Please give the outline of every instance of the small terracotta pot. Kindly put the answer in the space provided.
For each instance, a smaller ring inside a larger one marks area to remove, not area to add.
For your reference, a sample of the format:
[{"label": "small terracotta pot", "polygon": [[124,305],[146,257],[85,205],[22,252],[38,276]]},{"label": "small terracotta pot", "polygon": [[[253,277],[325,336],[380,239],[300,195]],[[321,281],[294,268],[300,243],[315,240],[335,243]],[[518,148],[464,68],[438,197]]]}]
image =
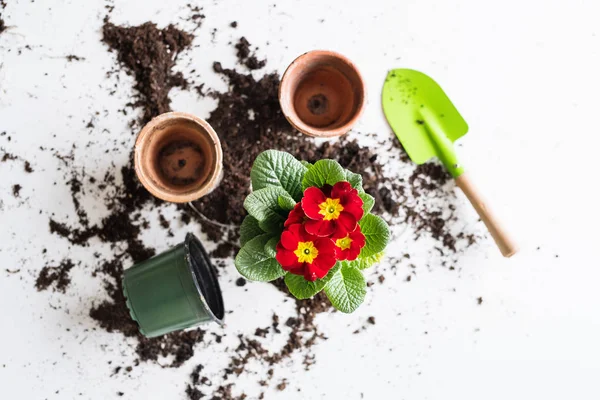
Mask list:
[{"label": "small terracotta pot", "polygon": [[211,192],[218,184],[221,178],[222,170],[222,149],[218,136],[207,122],[193,115],[179,112],[171,112],[157,116],[146,125],[139,134],[136,141],[134,158],[136,174],[146,189],[155,196],[168,202],[183,203],[193,201]]},{"label": "small terracotta pot", "polygon": [[355,125],[363,111],[365,102],[365,86],[361,74],[353,63],[343,55],[330,51],[316,50],[305,53],[293,61],[286,70],[282,78],[279,89],[279,99],[282,110],[288,121],[298,130],[305,134],[315,137],[335,137],[346,133]]}]

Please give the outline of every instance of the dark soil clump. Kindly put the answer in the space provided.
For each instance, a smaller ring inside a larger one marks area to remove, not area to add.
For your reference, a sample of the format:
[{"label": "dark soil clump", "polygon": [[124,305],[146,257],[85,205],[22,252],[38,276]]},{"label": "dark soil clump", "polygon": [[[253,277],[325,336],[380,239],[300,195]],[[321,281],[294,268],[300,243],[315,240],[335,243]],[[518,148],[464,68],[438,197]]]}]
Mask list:
[{"label": "dark soil clump", "polygon": [[18,158],[18,157],[10,153],[4,152],[3,156],[0,159],[1,162],[5,162],[11,160],[17,160]]},{"label": "dark soil clump", "polygon": [[12,187],[12,192],[14,197],[20,197],[20,192],[22,188],[23,187],[19,184],[14,184]]},{"label": "dark soil clump", "polygon": [[131,106],[143,108],[143,114],[140,121],[143,125],[155,116],[170,111],[170,103],[169,92],[173,86],[185,87],[187,83],[181,73],[173,73],[172,69],[179,54],[191,45],[194,36],[170,25],[163,29],[159,29],[156,24],[148,22],[139,26],[129,27],[116,26],[107,20],[103,27],[103,40],[112,50],[116,50],[118,61],[124,65],[135,77],[136,83],[134,87],[137,92],[138,100]]},{"label": "dark soil clump", "polygon": [[71,281],[69,274],[74,265],[72,261],[68,259],[64,259],[58,266],[45,266],[40,272],[36,280],[35,285],[38,291],[45,290],[52,286],[54,291],[65,292]]},{"label": "dark soil clump", "polygon": [[86,60],[84,59],[86,58],[82,57],[72,54],[70,54],[64,57],[70,62],[77,61],[81,61]]},{"label": "dark soil clump", "polygon": [[267,61],[264,59],[259,61],[255,53],[251,49],[251,45],[245,37],[241,37],[235,47],[237,51],[236,55],[238,59],[239,63],[245,66],[251,70],[255,70],[263,68],[266,64]]},{"label": "dark soil clump", "polygon": [[4,20],[2,16],[2,11],[6,6],[6,2],[3,0],[1,0],[0,3],[0,34],[5,31],[7,27],[6,26]]}]

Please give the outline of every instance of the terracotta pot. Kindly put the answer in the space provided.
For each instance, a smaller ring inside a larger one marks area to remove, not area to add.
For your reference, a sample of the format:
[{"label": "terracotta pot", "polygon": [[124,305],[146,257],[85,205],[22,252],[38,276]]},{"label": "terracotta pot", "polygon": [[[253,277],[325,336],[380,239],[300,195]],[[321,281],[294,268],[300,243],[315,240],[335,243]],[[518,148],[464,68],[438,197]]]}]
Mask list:
[{"label": "terracotta pot", "polygon": [[212,191],[218,184],[221,178],[222,170],[222,150],[218,136],[207,122],[193,115],[179,112],[171,112],[157,116],[146,125],[139,134],[136,141],[134,158],[136,174],[146,189],[155,196],[169,202],[182,203],[196,200]]},{"label": "terracotta pot", "polygon": [[279,89],[279,99],[282,110],[288,121],[298,130],[305,134],[315,137],[330,137],[339,136],[347,132],[355,125],[363,111],[365,102],[365,86],[361,74],[353,63],[343,55],[330,51],[315,50],[305,53],[293,61],[286,70],[282,78]]}]

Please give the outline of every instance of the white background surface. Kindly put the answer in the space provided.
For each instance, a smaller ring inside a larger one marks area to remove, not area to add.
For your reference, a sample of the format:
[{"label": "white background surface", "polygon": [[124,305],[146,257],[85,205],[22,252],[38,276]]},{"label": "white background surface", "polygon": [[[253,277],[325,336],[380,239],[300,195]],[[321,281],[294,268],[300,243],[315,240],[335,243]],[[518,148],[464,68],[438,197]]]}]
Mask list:
[{"label": "white background surface", "polygon": [[[597,160],[600,133],[597,122],[600,105],[600,12],[597,0],[561,1],[402,0],[398,1],[308,1],[226,1],[201,3],[206,20],[197,33],[193,49],[182,56],[176,68],[188,75],[193,68],[207,86],[223,91],[225,84],[210,70],[213,60],[233,67],[236,58],[230,42],[243,35],[260,48],[259,56],[268,55],[267,70],[282,71],[295,56],[314,48],[338,50],[356,62],[364,75],[370,95],[367,110],[354,133],[391,134],[380,109],[379,94],[387,70],[398,66],[419,69],[436,78],[470,124],[470,133],[461,140],[461,159],[521,242],[522,252],[509,261],[501,258],[489,237],[460,255],[455,272],[439,266],[431,250],[434,243],[426,238],[415,243],[409,231],[395,239],[393,252],[410,252],[417,273],[409,284],[405,280],[409,267],[398,263],[396,275],[387,272],[385,284],[373,286],[364,305],[354,315],[319,315],[318,324],[330,339],[317,345],[317,365],[305,372],[298,359],[276,373],[290,382],[286,391],[268,390],[266,399],[456,399],[600,399],[597,379],[600,372],[599,215]],[[165,369],[156,364],[143,364],[128,375],[109,377],[114,365],[132,364],[134,342],[100,330],[88,316],[89,305],[103,299],[102,281],[90,279],[90,269],[74,268],[73,282],[66,295],[35,291],[33,284],[41,266],[68,256],[90,266],[93,250],[108,252],[108,245],[92,241],[91,248],[69,247],[66,241],[48,233],[48,216],[71,222],[77,221],[60,162],[40,145],[67,154],[76,143],[75,164],[99,179],[113,165],[125,164],[133,139],[127,124],[134,117],[119,112],[132,97],[132,79],[121,72],[116,95],[110,96],[117,78],[106,78],[106,72],[115,68],[115,57],[100,41],[106,2],[98,1],[9,1],[3,14],[9,30],[0,35],[0,133],[0,147],[33,162],[34,174],[24,174],[21,162],[0,163],[0,311],[0,399],[109,399],[121,390],[127,399],[182,399],[190,370],[199,362],[216,372],[225,361],[213,348],[198,349],[194,358],[179,369]],[[235,333],[269,325],[273,310],[283,315],[293,307],[271,286],[255,283],[242,289],[235,286],[236,273],[232,264],[221,282],[229,315],[224,340],[235,346]],[[162,26],[172,22],[188,28],[186,1],[115,1],[111,19],[118,24],[139,24],[150,20]],[[174,89],[172,108],[207,117],[215,101]],[[145,232],[144,241],[161,251],[182,240],[185,230],[176,231],[175,238],[166,238],[154,217],[155,228]],[[106,214],[102,201],[86,195],[84,204],[93,223]],[[235,390],[257,396],[256,377],[240,380]],[[482,231],[466,202],[458,212],[471,229]],[[378,322],[357,336],[352,334],[372,314]],[[20,199],[13,198],[11,186],[19,181],[23,186]],[[85,57],[85,61],[68,63],[67,53]],[[236,31],[228,27],[233,20],[240,24]],[[17,274],[4,273],[4,269],[21,269]],[[85,128],[93,116],[94,129]],[[209,32],[218,27],[214,40]],[[376,281],[377,270],[368,277]]]}]

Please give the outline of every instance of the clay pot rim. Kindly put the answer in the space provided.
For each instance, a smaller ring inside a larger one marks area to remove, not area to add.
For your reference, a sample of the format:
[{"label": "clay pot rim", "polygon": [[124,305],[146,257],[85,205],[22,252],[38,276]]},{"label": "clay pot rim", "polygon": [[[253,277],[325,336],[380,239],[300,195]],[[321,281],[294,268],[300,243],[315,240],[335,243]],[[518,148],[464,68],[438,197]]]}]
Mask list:
[{"label": "clay pot rim", "polygon": [[[329,50],[312,50],[304,53],[296,58],[286,69],[281,79],[278,92],[279,101],[283,113],[288,122],[297,130],[309,136],[320,138],[329,138],[341,136],[351,130],[352,128],[360,118],[364,112],[366,100],[366,86],[362,75],[356,65],[347,57],[339,53]],[[301,121],[299,117],[295,116],[295,111],[289,109],[282,100],[286,78],[292,74],[298,65],[303,59],[315,57],[317,56],[329,56],[340,60],[351,68],[356,73],[362,89],[363,95],[357,110],[353,117],[344,125],[331,130],[325,130],[312,127]]]},{"label": "clay pot rim", "polygon": [[[137,177],[144,187],[154,196],[162,200],[174,203],[186,203],[196,200],[209,193],[216,187],[221,176],[223,155],[221,144],[217,134],[209,123],[195,115],[183,112],[167,112],[159,115],[155,117],[143,127],[136,139],[134,154],[134,166]],[[169,190],[165,190],[159,187],[147,175],[143,167],[142,159],[143,157],[142,146],[148,137],[148,133],[152,131],[157,126],[171,120],[183,120],[191,121],[201,126],[204,131],[211,140],[216,152],[214,166],[214,171],[202,185],[195,190],[180,194],[173,193]]]}]

